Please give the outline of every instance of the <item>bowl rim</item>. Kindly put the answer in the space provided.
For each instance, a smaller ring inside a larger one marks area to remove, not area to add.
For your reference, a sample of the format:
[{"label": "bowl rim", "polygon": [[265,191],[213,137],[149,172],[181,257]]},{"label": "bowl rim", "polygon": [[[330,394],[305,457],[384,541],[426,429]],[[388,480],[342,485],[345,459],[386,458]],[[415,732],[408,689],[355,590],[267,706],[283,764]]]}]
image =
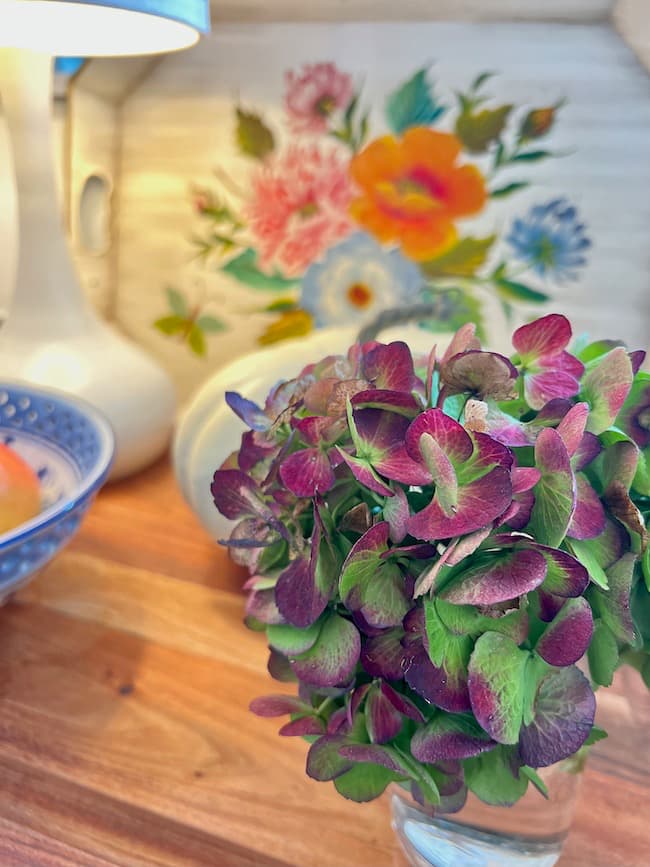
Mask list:
[{"label": "bowl rim", "polygon": [[76,409],[90,421],[99,437],[100,443],[100,452],[91,473],[80,482],[69,497],[64,501],[55,503],[28,521],[22,523],[0,535],[0,551],[27,540],[58,521],[65,514],[74,511],[81,503],[102,486],[107,477],[114,458],[116,441],[114,431],[104,414],[88,401],[75,395],[51,388],[32,384],[26,381],[16,379],[8,380],[0,379],[0,390],[14,390],[23,391],[30,395],[53,399],[62,404],[67,404]]}]

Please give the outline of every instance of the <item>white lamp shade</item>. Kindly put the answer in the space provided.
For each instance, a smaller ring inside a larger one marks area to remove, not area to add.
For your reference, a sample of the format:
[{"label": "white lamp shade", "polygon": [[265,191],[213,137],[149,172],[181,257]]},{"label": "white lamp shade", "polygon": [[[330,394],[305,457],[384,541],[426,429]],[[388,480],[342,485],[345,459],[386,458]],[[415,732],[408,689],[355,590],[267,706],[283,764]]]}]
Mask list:
[{"label": "white lamp shade", "polygon": [[88,56],[109,56],[166,52],[188,47],[198,40],[200,34],[209,31],[209,11],[208,0],[64,0],[0,0],[0,46],[30,49],[50,54]]}]

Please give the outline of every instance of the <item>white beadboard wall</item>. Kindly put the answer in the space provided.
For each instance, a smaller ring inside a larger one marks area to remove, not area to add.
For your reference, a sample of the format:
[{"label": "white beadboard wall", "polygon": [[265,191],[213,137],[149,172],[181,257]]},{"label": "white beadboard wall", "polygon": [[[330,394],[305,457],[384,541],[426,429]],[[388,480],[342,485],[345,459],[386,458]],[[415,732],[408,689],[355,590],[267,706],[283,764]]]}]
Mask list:
[{"label": "white beadboard wall", "polygon": [[[254,346],[253,337],[268,319],[248,312],[251,300],[237,284],[224,285],[222,302],[232,330],[213,338],[207,363],[152,330],[151,321],[164,312],[163,286],[180,282],[191,250],[185,240],[196,225],[189,210],[188,189],[192,181],[208,180],[217,161],[233,166],[233,99],[265,112],[270,119],[279,118],[283,71],[311,61],[332,59],[357,78],[366,79],[365,97],[379,106],[396,83],[419,66],[435,60],[432,74],[447,91],[465,85],[479,70],[500,70],[489,88],[495,99],[543,105],[565,96],[568,100],[553,135],[553,148],[571,155],[547,162],[526,173],[535,185],[516,200],[519,214],[531,203],[560,193],[569,196],[580,208],[595,243],[588,268],[579,285],[563,291],[555,306],[593,336],[621,336],[634,346],[648,346],[650,319],[650,92],[648,75],[610,24],[385,22],[312,24],[217,24],[212,35],[190,51],[165,58],[123,105],[118,208],[116,308],[119,324],[170,368],[182,393],[186,394],[217,365]],[[382,129],[379,110],[373,128]]]}]

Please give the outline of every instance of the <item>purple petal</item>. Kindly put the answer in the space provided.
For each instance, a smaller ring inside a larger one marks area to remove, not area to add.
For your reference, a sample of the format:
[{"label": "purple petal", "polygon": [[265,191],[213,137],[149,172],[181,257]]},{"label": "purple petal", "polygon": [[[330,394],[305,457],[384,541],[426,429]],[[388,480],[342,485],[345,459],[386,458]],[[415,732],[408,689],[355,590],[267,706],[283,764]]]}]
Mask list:
[{"label": "purple petal", "polygon": [[366,701],[365,709],[366,713],[366,725],[371,742],[379,744],[386,743],[398,735],[401,730],[403,721],[401,715],[389,700],[382,692],[375,688],[371,690]]},{"label": "purple petal", "polygon": [[531,724],[522,728],[519,744],[519,752],[524,763],[534,768],[550,766],[574,754],[584,743],[592,729],[596,706],[595,697],[588,681],[578,669],[572,666],[549,672],[540,683],[534,705],[534,718]]},{"label": "purple petal", "polygon": [[539,616],[543,622],[551,622],[558,614],[567,601],[565,598],[548,593],[542,588],[537,591],[540,605]]},{"label": "purple petal", "polygon": [[438,713],[426,726],[418,729],[411,741],[411,753],[418,761],[430,764],[436,764],[441,761],[470,758],[496,747],[496,742],[470,717]]},{"label": "purple petal", "polygon": [[383,681],[380,686],[381,691],[399,713],[404,715],[417,722],[424,722],[424,717],[422,713],[412,701],[402,694],[393,689],[389,684]]},{"label": "purple petal", "polygon": [[585,432],[576,452],[573,456],[572,463],[575,472],[579,472],[594,460],[599,455],[602,450],[602,446],[598,437],[591,433]]},{"label": "purple petal", "polygon": [[512,341],[514,347],[527,363],[543,356],[554,355],[565,349],[571,339],[572,333],[570,324],[567,318],[558,314],[549,314],[519,328],[514,332]]},{"label": "purple petal", "polygon": [[606,492],[612,483],[616,482],[621,485],[626,492],[631,488],[637,469],[639,458],[639,450],[634,442],[620,441],[609,446],[604,454],[603,469],[603,487]]},{"label": "purple petal", "polygon": [[316,446],[320,443],[327,440],[325,434],[332,424],[332,419],[328,417],[314,416],[310,416],[299,419],[293,418],[291,422],[291,426],[298,431],[305,442],[312,446]]},{"label": "purple petal", "polygon": [[443,599],[456,605],[492,605],[514,599],[537,588],[544,580],[547,570],[546,559],[536,551],[523,549],[483,555],[479,562],[465,570],[438,594]]},{"label": "purple petal", "polygon": [[279,451],[277,444],[263,436],[258,431],[246,431],[242,436],[241,445],[238,455],[238,465],[240,469],[246,473],[250,472],[260,463],[275,456]]},{"label": "purple petal", "polygon": [[364,684],[355,689],[352,694],[352,697],[350,702],[348,714],[350,721],[353,720],[362,703],[366,697],[371,687],[370,684]]},{"label": "purple petal", "polygon": [[593,633],[593,619],[590,605],[584,597],[578,597],[567,600],[559,612],[546,629],[536,645],[536,651],[545,661],[554,666],[563,667],[576,663],[588,649]]},{"label": "purple petal", "polygon": [[233,520],[259,514],[265,514],[268,510],[261,501],[261,492],[253,479],[239,470],[229,469],[215,471],[211,487],[211,491],[216,508],[227,518]]},{"label": "purple petal", "polygon": [[362,368],[364,376],[374,384],[376,388],[397,391],[410,392],[414,386],[415,375],[412,357],[409,347],[403,342],[398,341],[385,345],[378,345],[363,356]]},{"label": "purple petal", "polygon": [[284,618],[278,609],[275,600],[275,589],[270,589],[255,591],[251,592],[247,598],[245,609],[246,615],[268,625],[272,625],[281,624],[285,622]]},{"label": "purple petal", "polygon": [[430,541],[465,535],[487,526],[506,510],[512,500],[512,490],[509,472],[501,467],[496,467],[479,479],[463,487],[459,492],[458,510],[456,515],[447,518],[435,498],[427,507],[409,519],[408,530],[415,538]]},{"label": "purple petal", "polygon": [[630,608],[630,600],[636,555],[629,551],[607,569],[607,576],[610,590],[603,592],[595,587],[592,599],[595,613],[601,617],[605,624],[620,642],[627,644],[634,645],[637,639],[636,631]]},{"label": "purple petal", "polygon": [[570,456],[573,456],[579,448],[586,426],[587,420],[589,413],[589,405],[583,402],[574,405],[558,425],[557,430],[564,442]]},{"label": "purple petal", "polygon": [[350,402],[354,408],[373,408],[390,411],[410,417],[415,416],[421,408],[417,400],[409,393],[384,389],[369,389],[355,393]]},{"label": "purple petal", "polygon": [[450,552],[446,560],[449,566],[458,564],[464,559],[474,553],[491,532],[491,528],[487,527],[476,531],[473,533],[460,539]]},{"label": "purple petal", "polygon": [[324,623],[318,639],[313,647],[299,658],[291,662],[292,669],[301,681],[312,686],[321,687],[345,685],[355,670],[360,654],[360,637],[357,628],[349,621],[336,614],[332,614]]},{"label": "purple petal", "polygon": [[546,428],[540,432],[535,445],[535,464],[543,475],[534,490],[535,501],[529,526],[530,533],[540,543],[555,547],[561,543],[565,536],[573,514],[576,494],[575,481],[566,447],[558,432],[551,428]]},{"label": "purple petal", "polygon": [[539,470],[535,468],[521,467],[514,467],[511,474],[512,481],[513,495],[531,490],[541,478],[541,474]]},{"label": "purple petal", "polygon": [[[330,597],[329,593],[324,592],[316,586],[314,573],[309,561],[299,557],[292,561],[279,577],[275,589],[275,597],[278,608],[284,618],[291,624],[300,628],[305,628],[314,623],[326,608]],[[332,591],[335,586],[334,581],[331,586]]]},{"label": "purple petal", "polygon": [[420,447],[420,439],[423,434],[427,434],[435,440],[445,453],[455,465],[461,464],[469,459],[473,451],[473,444],[469,435],[463,426],[448,416],[441,409],[433,408],[422,413],[412,422],[407,431],[405,440],[407,452],[412,459],[419,463],[423,462],[423,457]]},{"label": "purple petal", "polygon": [[366,672],[372,677],[379,677],[388,680],[397,681],[402,679],[404,674],[404,651],[401,642],[404,633],[402,627],[384,630],[378,635],[364,640],[361,655],[361,663]]},{"label": "purple petal", "polygon": [[367,408],[354,410],[353,416],[359,438],[374,451],[382,454],[394,447],[404,442],[405,433],[409,425],[409,420],[400,414],[382,409]]},{"label": "purple petal", "polygon": [[280,464],[279,473],[283,483],[292,493],[299,497],[312,497],[319,493],[325,493],[334,485],[335,477],[327,455],[317,448],[309,448],[293,453]]},{"label": "purple petal", "polygon": [[279,735],[288,737],[291,736],[303,736],[323,735],[327,729],[322,719],[312,716],[306,716],[301,718],[291,721],[282,726],[278,732]]},{"label": "purple petal", "polygon": [[561,597],[578,597],[584,592],[589,583],[589,574],[583,565],[574,557],[562,550],[536,544],[535,549],[543,555],[547,562],[547,573],[542,588],[545,592]]},{"label": "purple petal", "polygon": [[269,429],[271,425],[271,421],[262,409],[256,404],[233,391],[226,391],[225,398],[227,404],[239,418],[253,430],[261,431],[265,431]]},{"label": "purple petal", "polygon": [[436,496],[440,507],[447,517],[454,515],[457,509],[458,501],[458,480],[453,465],[439,444],[429,434],[425,433],[420,436],[419,448],[436,488]]},{"label": "purple petal", "polygon": [[353,457],[346,453],[343,449],[336,447],[336,451],[343,460],[356,480],[365,487],[380,495],[388,497],[393,497],[394,493],[392,489],[380,479],[374,471],[372,466],[364,459]]},{"label": "purple petal", "polygon": [[429,657],[425,648],[421,645],[411,646],[406,655],[406,663],[405,678],[410,687],[427,701],[452,713],[462,713],[471,709],[467,684],[467,673],[462,670],[450,671],[434,666]]},{"label": "purple petal", "polygon": [[498,519],[498,523],[507,524],[512,530],[522,530],[528,525],[532,512],[535,500],[534,495],[532,491],[526,491],[514,495],[513,500],[510,506],[502,516]]},{"label": "purple petal", "polygon": [[272,678],[280,682],[287,683],[295,683],[297,679],[290,667],[289,660],[283,655],[272,649],[271,648],[267,665],[267,669]]},{"label": "purple petal", "polygon": [[498,743],[513,744],[517,742],[521,725],[523,709],[523,676],[529,653],[520,649],[514,641],[507,636],[488,631],[483,633],[477,640],[470,660],[468,685],[473,713],[480,725]]},{"label": "purple petal", "polygon": [[403,776],[408,776],[408,771],[406,767],[397,761],[397,754],[390,752],[378,744],[346,744],[339,749],[339,753],[343,758],[356,763],[368,763],[377,764]]},{"label": "purple petal", "polygon": [[285,695],[270,695],[256,698],[251,701],[249,708],[256,715],[262,717],[274,717],[299,713],[310,713],[313,709],[299,698],[295,696]]},{"label": "purple petal", "polygon": [[646,352],[643,350],[635,350],[629,353],[629,357],[632,368],[633,374],[636,375],[639,371],[645,360],[646,356]]},{"label": "purple petal", "polygon": [[606,516],[601,500],[587,479],[583,474],[577,474],[576,479],[576,505],[567,533],[569,537],[582,540],[595,538],[601,534],[605,528]]},{"label": "purple petal", "polygon": [[[486,434],[480,432],[476,432],[472,435],[475,447],[472,459],[472,467],[477,466],[485,468],[490,468],[494,466],[500,466],[509,469],[512,467],[514,459],[511,450],[494,438]],[[464,476],[461,471],[461,478]]]}]

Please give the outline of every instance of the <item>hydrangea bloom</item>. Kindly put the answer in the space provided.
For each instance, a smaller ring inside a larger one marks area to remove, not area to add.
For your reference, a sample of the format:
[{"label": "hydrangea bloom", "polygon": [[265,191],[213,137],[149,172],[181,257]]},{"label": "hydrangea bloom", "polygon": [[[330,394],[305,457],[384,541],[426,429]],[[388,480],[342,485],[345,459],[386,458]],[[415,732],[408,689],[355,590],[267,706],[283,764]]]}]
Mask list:
[{"label": "hydrangea bloom", "polygon": [[315,144],[292,144],[285,151],[272,155],[257,170],[252,182],[252,194],[246,208],[250,229],[254,235],[261,267],[267,270],[278,266],[286,276],[298,276],[327,249],[349,233],[353,226],[348,211],[353,193],[346,160],[336,148],[324,149]]},{"label": "hydrangea bloom", "polygon": [[358,231],[328,251],[322,262],[311,265],[302,280],[301,306],[308,310],[313,316],[317,325],[339,325],[357,323],[373,318],[382,309],[413,303],[422,287],[423,279],[419,268],[401,255],[400,251],[383,249],[371,236]]},{"label": "hydrangea bloom", "polygon": [[[566,351],[571,329],[564,317],[551,315],[517,330],[511,359],[482,350],[471,327],[463,327],[441,359],[435,352],[418,367],[404,343],[354,345],[346,356],[332,356],[304,368],[294,380],[275,387],[263,408],[231,392],[227,402],[248,426],[240,449],[215,473],[211,490],[217,507],[237,524],[226,544],[249,570],[247,624],[265,633],[271,652],[268,671],[280,681],[298,680],[298,694],[256,698],[251,707],[260,716],[292,715],[280,734],[312,737],[306,772],[315,780],[332,781],[341,794],[364,802],[378,796],[391,781],[410,789],[415,799],[445,813],[461,809],[469,791],[492,804],[514,803],[537,778],[531,771],[574,755],[594,732],[595,697],[591,684],[575,664],[586,654],[593,682],[608,686],[621,652],[647,666],[637,628],[648,642],[647,540],[649,477],[646,439],[648,374],[635,372],[641,359],[620,345],[594,344],[582,350],[584,364]],[[539,406],[543,389],[526,378],[572,370],[560,396]]]},{"label": "hydrangea bloom", "polygon": [[591,241],[586,235],[586,227],[579,219],[577,209],[562,199],[554,199],[543,205],[536,205],[531,208],[526,218],[515,218],[510,232],[506,239],[510,245],[516,258],[528,264],[536,274],[543,278],[553,278],[559,281],[577,279],[579,269],[587,263],[585,253],[591,246]]}]

